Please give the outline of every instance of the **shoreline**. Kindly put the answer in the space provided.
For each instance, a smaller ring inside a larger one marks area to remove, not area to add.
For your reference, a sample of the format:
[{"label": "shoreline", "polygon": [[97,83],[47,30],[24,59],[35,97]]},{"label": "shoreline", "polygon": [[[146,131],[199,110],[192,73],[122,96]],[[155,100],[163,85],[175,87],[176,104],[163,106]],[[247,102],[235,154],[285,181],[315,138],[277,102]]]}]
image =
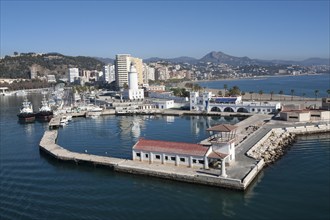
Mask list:
[{"label": "shoreline", "polygon": [[272,78],[289,77],[294,77],[305,76],[322,75],[330,75],[330,73],[317,73],[315,74],[307,74],[291,75],[287,74],[283,75],[267,75],[257,76],[249,77],[231,78],[218,79],[208,80],[200,80],[188,81],[184,81],[177,84],[180,84],[191,83],[195,84],[195,82],[207,82],[224,81],[236,81],[248,79],[257,79],[259,80],[267,78]]}]

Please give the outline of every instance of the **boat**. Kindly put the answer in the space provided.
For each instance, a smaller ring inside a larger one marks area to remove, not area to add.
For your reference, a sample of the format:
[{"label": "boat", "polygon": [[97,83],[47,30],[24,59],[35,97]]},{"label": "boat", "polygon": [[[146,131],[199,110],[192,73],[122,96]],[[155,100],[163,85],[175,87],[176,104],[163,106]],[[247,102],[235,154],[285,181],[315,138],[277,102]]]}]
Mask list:
[{"label": "boat", "polygon": [[86,115],[87,117],[96,118],[102,114],[103,108],[99,107],[95,106],[97,107],[94,107],[89,110],[88,110]]},{"label": "boat", "polygon": [[65,126],[69,123],[69,121],[73,120],[72,119],[72,116],[70,115],[63,115],[61,118],[60,122],[60,126],[64,127]]},{"label": "boat", "polygon": [[46,99],[45,94],[41,102],[41,108],[40,106],[39,111],[40,112],[36,113],[36,118],[41,121],[50,121],[53,116],[53,112]]},{"label": "boat", "polygon": [[27,94],[25,90],[19,90],[17,91],[16,92],[16,96],[26,96],[26,94]]},{"label": "boat", "polygon": [[8,87],[0,87],[0,95],[3,96],[9,96],[15,94],[14,92],[10,92]]},{"label": "boat", "polygon": [[33,108],[31,102],[29,102],[27,98],[25,98],[20,109],[20,113],[17,115],[19,119],[19,122],[26,123],[31,123],[35,121],[35,113],[33,112]]}]

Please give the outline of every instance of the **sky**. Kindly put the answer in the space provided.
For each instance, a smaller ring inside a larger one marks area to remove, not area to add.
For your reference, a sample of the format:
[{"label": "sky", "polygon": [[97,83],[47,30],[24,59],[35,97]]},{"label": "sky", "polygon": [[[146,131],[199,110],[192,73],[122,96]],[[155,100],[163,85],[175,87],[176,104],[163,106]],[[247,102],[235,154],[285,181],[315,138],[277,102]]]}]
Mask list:
[{"label": "sky", "polygon": [[53,1],[30,1],[0,0],[1,6],[0,17],[1,33],[1,56],[11,55],[15,52],[34,52],[41,53],[56,52],[72,56],[85,56],[114,58],[116,54],[125,53],[144,59],[152,57],[171,58],[185,56],[200,58],[212,51],[220,51],[233,56],[248,56],[249,58],[268,59],[303,60],[311,57],[330,58],[329,33],[329,0],[299,0],[251,1],[247,0],[195,1],[178,0],[174,1],[99,1],[95,0]]}]

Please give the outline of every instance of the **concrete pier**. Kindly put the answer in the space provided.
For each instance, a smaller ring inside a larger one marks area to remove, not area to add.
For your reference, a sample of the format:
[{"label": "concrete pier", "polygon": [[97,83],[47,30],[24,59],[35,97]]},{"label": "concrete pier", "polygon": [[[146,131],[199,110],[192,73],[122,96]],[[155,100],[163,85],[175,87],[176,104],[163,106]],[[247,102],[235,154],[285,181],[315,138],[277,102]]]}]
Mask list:
[{"label": "concrete pier", "polygon": [[[56,142],[58,135],[58,130],[46,130],[39,144],[40,149],[56,159],[66,161],[72,161],[76,163],[88,163],[95,166],[99,165],[108,167],[116,171],[121,172],[150,176],[179,181],[233,189],[238,190],[245,190],[266,164],[263,159],[258,160],[250,157],[245,153],[257,147],[267,139],[271,131],[280,129],[284,132],[288,132],[297,134],[330,132],[330,123],[303,125],[284,125],[283,123],[269,124],[262,122],[260,128],[249,136],[243,141],[236,146],[236,161],[231,165],[226,167],[226,171],[227,177],[222,177],[220,170],[214,169],[193,168],[181,165],[179,166],[159,164],[119,158],[104,156],[100,156],[83,153],[72,152],[58,145]],[[239,123],[244,128],[244,123],[248,124],[260,122],[259,117],[254,117]],[[58,122],[56,118],[50,124],[54,125]],[[263,121],[269,120],[265,117]]]}]

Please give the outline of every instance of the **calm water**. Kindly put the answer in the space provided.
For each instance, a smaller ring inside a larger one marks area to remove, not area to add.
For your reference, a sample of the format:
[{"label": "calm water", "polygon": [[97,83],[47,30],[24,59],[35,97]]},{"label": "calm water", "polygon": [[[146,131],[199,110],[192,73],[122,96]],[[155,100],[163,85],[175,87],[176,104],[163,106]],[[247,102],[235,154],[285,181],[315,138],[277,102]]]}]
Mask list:
[{"label": "calm water", "polygon": [[[0,153],[0,219],[142,219],[330,219],[330,212],[330,135],[319,135],[300,138],[282,159],[262,172],[246,193],[141,176],[118,173],[105,169],[60,162],[39,152],[38,144],[47,126],[41,123],[27,124],[18,124],[16,114],[22,99],[14,97],[0,97],[1,108],[0,131],[1,142]],[[70,149],[81,152],[86,150],[91,153],[129,158],[132,144],[140,137],[154,139],[196,142],[207,136],[205,129],[210,125],[218,123],[235,123],[240,120],[236,118],[180,117],[119,117],[109,116],[96,119],[75,119],[66,127],[60,130],[58,143]],[[38,96],[33,99],[36,106],[41,97]]]},{"label": "calm water", "polygon": [[328,95],[326,90],[330,89],[330,74],[324,74],[320,75],[313,75],[291,76],[268,77],[262,78],[243,79],[237,80],[227,80],[217,81],[199,82],[198,84],[204,87],[216,89],[223,89],[226,83],[229,89],[234,86],[238,86],[241,91],[245,91],[247,93],[251,91],[258,93],[261,89],[265,93],[269,93],[272,91],[277,95],[281,90],[287,95],[291,95],[291,90],[293,89],[296,96],[302,96],[304,92],[306,97],[315,97],[315,90],[319,90],[318,97],[325,97]]}]

